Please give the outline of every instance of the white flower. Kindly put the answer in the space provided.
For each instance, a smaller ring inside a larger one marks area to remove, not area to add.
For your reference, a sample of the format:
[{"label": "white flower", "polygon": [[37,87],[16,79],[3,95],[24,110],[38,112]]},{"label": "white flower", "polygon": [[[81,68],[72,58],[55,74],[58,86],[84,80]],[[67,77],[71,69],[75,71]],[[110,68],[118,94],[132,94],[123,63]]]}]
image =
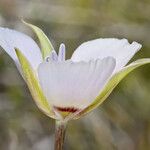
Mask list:
[{"label": "white flower", "polygon": [[0,44],[3,49],[7,52],[14,61],[25,80],[37,105],[44,113],[53,118],[58,119],[69,119],[78,118],[83,115],[95,108],[103,102],[115,87],[129,72],[138,67],[144,64],[150,63],[150,59],[141,59],[134,62],[127,66],[126,65],[129,61],[134,55],[141,47],[140,43],[134,42],[131,44],[125,39],[114,39],[110,38],[102,39],[98,39],[84,43],[75,50],[71,58],[65,61],[65,45],[61,43],[59,50],[58,55],[52,46],[50,42],[44,33],[38,28],[30,24],[26,24],[34,30],[38,37],[41,45],[41,51],[35,42],[31,38],[24,34],[13,30],[4,28],[0,28]]}]

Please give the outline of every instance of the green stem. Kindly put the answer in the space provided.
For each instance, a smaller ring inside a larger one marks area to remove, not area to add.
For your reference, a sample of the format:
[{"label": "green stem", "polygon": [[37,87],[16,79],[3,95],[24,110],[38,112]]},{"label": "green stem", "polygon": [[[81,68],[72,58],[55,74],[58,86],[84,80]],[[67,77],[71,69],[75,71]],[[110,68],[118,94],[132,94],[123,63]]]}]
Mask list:
[{"label": "green stem", "polygon": [[66,124],[66,122],[60,121],[56,121],[55,130],[55,150],[63,150],[65,136]]}]

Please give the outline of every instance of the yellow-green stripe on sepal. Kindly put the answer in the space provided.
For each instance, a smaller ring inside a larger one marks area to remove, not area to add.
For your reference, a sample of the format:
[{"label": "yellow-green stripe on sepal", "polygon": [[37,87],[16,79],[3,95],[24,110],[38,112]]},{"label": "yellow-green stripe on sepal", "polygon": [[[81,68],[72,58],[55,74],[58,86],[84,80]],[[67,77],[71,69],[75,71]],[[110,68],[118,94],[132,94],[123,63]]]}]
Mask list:
[{"label": "yellow-green stripe on sepal", "polygon": [[54,113],[53,115],[52,109],[50,105],[46,99],[42,91],[40,86],[36,75],[30,64],[26,58],[21,52],[19,49],[15,48],[16,53],[22,68],[24,78],[27,84],[32,96],[40,110],[41,110],[47,115],[50,117],[54,118]]},{"label": "yellow-green stripe on sepal", "polygon": [[23,20],[22,21],[22,22],[33,30],[37,36],[39,40],[41,48],[41,50],[43,58],[44,59],[49,55],[52,50],[54,50],[54,49],[51,42],[50,41],[43,31],[38,27],[29,23],[28,23]]},{"label": "yellow-green stripe on sepal", "polygon": [[150,58],[143,58],[145,59],[140,59],[132,63],[125,67],[120,71],[112,76],[111,78],[106,85],[102,91],[101,93],[100,91],[100,95],[96,97],[96,98],[91,105],[84,109],[75,119],[76,119],[82,116],[83,115],[84,115],[98,106],[109,96],[112,91],[125,76],[132,71],[137,68],[143,65],[150,63]]}]

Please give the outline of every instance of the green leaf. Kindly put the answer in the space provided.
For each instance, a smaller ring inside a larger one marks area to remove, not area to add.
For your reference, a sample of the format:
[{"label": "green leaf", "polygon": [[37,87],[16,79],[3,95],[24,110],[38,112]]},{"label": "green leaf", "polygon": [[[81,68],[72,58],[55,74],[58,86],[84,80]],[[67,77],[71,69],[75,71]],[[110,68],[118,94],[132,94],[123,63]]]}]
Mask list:
[{"label": "green leaf", "polygon": [[132,63],[125,67],[120,71],[112,76],[112,77],[108,82],[102,91],[103,92],[100,92],[99,96],[96,97],[96,98],[91,105],[84,109],[76,118],[76,119],[83,115],[84,115],[95,108],[99,106],[110,94],[113,90],[124,77],[129,73],[135,69],[143,65],[150,63],[150,58],[146,58],[144,59],[140,59]]},{"label": "green leaf", "polygon": [[53,112],[52,112],[50,104],[48,103],[42,91],[40,86],[36,75],[30,64],[23,54],[22,55],[21,51],[16,48],[15,50],[20,63],[22,68],[23,74],[24,77],[30,91],[32,96],[40,110],[42,110],[44,113],[50,117],[54,118],[53,116]]},{"label": "green leaf", "polygon": [[49,55],[52,50],[54,50],[54,49],[50,41],[43,31],[38,27],[34,25],[28,23],[22,20],[24,24],[25,24],[31,28],[36,34],[39,40],[41,48],[43,59],[44,59]]}]

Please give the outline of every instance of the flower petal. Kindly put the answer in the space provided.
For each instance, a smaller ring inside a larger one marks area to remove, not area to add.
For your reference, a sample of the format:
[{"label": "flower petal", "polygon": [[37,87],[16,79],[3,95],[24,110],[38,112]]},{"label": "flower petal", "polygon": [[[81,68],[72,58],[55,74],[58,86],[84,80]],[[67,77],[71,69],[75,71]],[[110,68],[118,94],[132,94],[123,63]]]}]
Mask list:
[{"label": "flower petal", "polygon": [[40,50],[36,43],[28,36],[20,32],[13,30],[5,28],[0,28],[0,45],[10,56],[15,62],[18,67],[19,65],[19,61],[17,57],[15,52],[15,48],[16,48],[20,49],[22,53],[23,53],[30,63],[35,70],[42,61],[42,58]]},{"label": "flower petal", "polygon": [[111,75],[115,67],[115,59],[110,57],[109,57],[102,60],[99,59],[95,61],[83,62],[77,62],[77,63],[67,60],[69,61],[53,62],[45,62],[39,65],[38,72],[40,83],[44,93],[46,97],[49,101],[49,103],[55,107],[64,108],[73,108],[82,109],[88,106],[103,88],[106,83]]},{"label": "flower petal", "polygon": [[36,34],[39,40],[41,47],[42,55],[44,59],[49,55],[52,50],[54,50],[54,49],[50,41],[43,31],[38,27],[34,25],[28,23],[22,20],[24,24],[25,24],[33,30]]},{"label": "flower petal", "polygon": [[111,78],[108,82],[105,87],[91,104],[92,105],[90,105],[76,116],[76,119],[84,115],[97,107],[109,96],[112,91],[125,76],[135,69],[143,65],[148,64],[150,63],[150,58],[146,58],[144,59],[140,59],[134,62],[133,62],[127,66],[125,67],[120,71],[111,77]]},{"label": "flower petal", "polygon": [[115,72],[120,70],[123,66],[125,66],[134,55],[141,47],[140,43],[134,42],[131,44],[125,39],[119,39],[107,38],[105,39],[98,39],[86,42],[80,45],[75,51],[72,56],[72,61],[88,61],[92,59],[96,59],[98,58],[102,59],[102,58],[110,56],[116,59],[116,65]]},{"label": "flower petal", "polygon": [[46,99],[45,96],[44,96],[38,81],[36,74],[33,70],[25,56],[17,49],[16,48],[16,53],[20,62],[23,72],[23,75],[25,79],[32,96],[40,110],[42,110],[46,115],[50,117],[55,118],[54,114],[53,113],[52,109]]}]

